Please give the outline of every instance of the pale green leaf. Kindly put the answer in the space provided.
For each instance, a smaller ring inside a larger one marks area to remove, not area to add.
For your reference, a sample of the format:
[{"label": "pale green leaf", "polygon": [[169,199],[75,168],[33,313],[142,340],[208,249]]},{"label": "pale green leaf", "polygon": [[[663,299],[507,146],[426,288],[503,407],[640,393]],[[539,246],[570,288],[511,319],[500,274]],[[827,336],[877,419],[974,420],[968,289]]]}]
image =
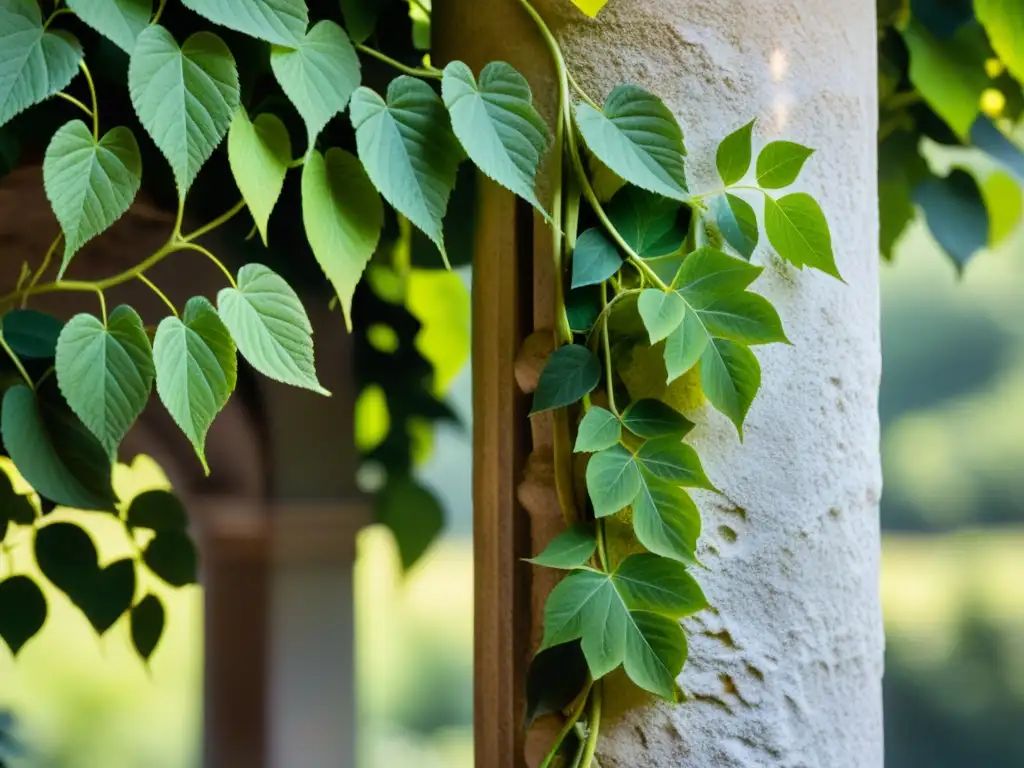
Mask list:
[{"label": "pale green leaf", "polygon": [[111,464],[107,453],[95,438],[67,408],[55,387],[52,393],[38,395],[26,386],[18,384],[8,389],[4,395],[0,420],[4,446],[22,477],[42,496],[60,505],[83,510],[113,510],[117,500],[111,485]]},{"label": "pale green leaf", "polygon": [[664,358],[668,385],[691,369],[701,358],[709,342],[708,333],[694,310],[688,307],[684,320],[675,331],[666,338],[664,352]]},{"label": "pale green leaf", "polygon": [[134,135],[127,127],[115,127],[96,142],[90,129],[80,120],[74,120],[61,127],[54,135],[46,151],[43,167],[43,175],[45,190],[64,235],[64,255],[58,278],[62,277],[75,253],[86,243],[113,225],[130,207],[141,185],[142,163],[139,148]]},{"label": "pale green leaf", "polygon": [[585,565],[596,552],[596,542],[593,525],[582,523],[573,526],[562,532],[551,541],[542,553],[527,561],[533,564],[551,568],[564,569],[572,569]]},{"label": "pale green leaf", "polygon": [[616,513],[630,504],[640,490],[641,480],[639,468],[633,454],[619,444],[605,450],[594,454],[586,466],[586,483],[591,500],[593,504],[595,517],[605,517]]},{"label": "pale green leaf", "polygon": [[744,291],[762,273],[762,268],[709,247],[705,247],[696,250],[687,256],[677,276],[676,287],[684,299],[693,307],[700,308],[719,299]]},{"label": "pale green leaf", "polygon": [[358,155],[374,185],[388,202],[433,241],[447,264],[447,255],[444,245],[442,223],[462,155],[442,101],[426,83],[408,76],[400,76],[389,84],[387,102],[369,88],[359,88],[352,97],[351,116],[356,132]]},{"label": "pale green leaf", "polygon": [[832,240],[827,221],[819,205],[808,193],[794,193],[775,200],[765,196],[765,227],[768,238],[780,257],[800,268],[808,266],[840,279],[832,246]]},{"label": "pale green leaf", "polygon": [[530,87],[526,79],[509,64],[502,62],[492,62],[482,70],[478,85],[470,68],[462,62],[454,61],[445,68],[442,83],[442,97],[449,111],[454,132],[470,159],[487,176],[533,205],[548,220],[548,215],[536,195],[535,187],[537,170],[548,144],[548,132],[543,119],[534,107]]},{"label": "pale green leaf", "polygon": [[35,0],[0,0],[0,127],[24,110],[52,96],[66,87],[74,77],[83,58],[81,46],[73,36],[64,32],[44,31],[39,5]]},{"label": "pale green leaf", "polygon": [[595,389],[600,381],[601,367],[597,358],[586,346],[571,344],[562,347],[553,352],[542,371],[534,396],[531,415],[552,409],[565,407],[574,403]]},{"label": "pale green leaf", "polygon": [[183,4],[200,15],[215,23],[271,43],[294,46],[299,44],[308,24],[308,11],[305,0],[182,0]]},{"label": "pale green leaf", "polygon": [[760,152],[757,160],[756,171],[757,182],[762,188],[775,189],[785,187],[795,182],[804,164],[815,150],[793,142],[779,140],[769,143]]},{"label": "pale green leaf", "polygon": [[63,327],[57,346],[55,364],[58,383],[68,405],[97,438],[111,456],[116,455],[117,447],[147,404],[155,376],[152,348],[142,320],[133,308],[123,305],[111,312],[106,326],[96,317],[86,314],[78,314]]},{"label": "pale green leaf", "polygon": [[990,43],[1008,69],[1018,81],[1024,82],[1024,7],[1019,0],[975,0],[975,13],[986,29]]},{"label": "pale green leaf", "polygon": [[324,157],[314,150],[307,157],[302,176],[302,206],[305,231],[314,254],[339,298],[348,328],[352,329],[351,312],[353,295],[365,269],[377,246],[384,221],[384,211],[381,199],[358,159],[347,151],[331,147]]},{"label": "pale green leaf", "polygon": [[788,343],[780,318],[773,305],[766,298],[751,292],[743,292],[722,297],[697,310],[697,315],[711,336],[730,339],[747,345],[764,344],[780,342]]},{"label": "pale green leaf", "polygon": [[587,412],[579,425],[574,451],[590,453],[607,449],[618,443],[621,436],[621,423],[615,415],[600,406],[592,406]]},{"label": "pale green leaf", "polygon": [[759,241],[759,232],[756,215],[752,206],[743,199],[730,193],[713,198],[711,205],[718,227],[727,243],[746,259],[750,259]]},{"label": "pale green leaf", "polygon": [[193,297],[186,305],[182,318],[170,317],[164,319],[157,328],[153,348],[156,371],[156,388],[161,400],[175,421],[192,443],[201,462],[208,473],[204,447],[206,435],[215,417],[228,401],[237,381],[237,361],[235,344],[229,331],[210,302],[202,297]]},{"label": "pale green leaf", "polygon": [[661,480],[688,487],[716,490],[704,472],[700,459],[693,447],[685,443],[676,435],[647,440],[635,456],[636,463],[647,473]]},{"label": "pale green leaf", "polygon": [[271,67],[280,86],[301,115],[307,127],[308,139],[307,151],[313,148],[316,138],[331,119],[345,110],[353,93],[361,81],[361,65],[355,50],[344,30],[334,22],[326,20],[315,24],[296,45],[288,47],[274,46],[271,53]]},{"label": "pale green leaf", "polygon": [[708,607],[707,599],[695,579],[689,574],[684,564],[652,554],[642,553],[627,557],[612,576],[613,581],[625,604],[631,610],[642,610],[677,619],[684,618]]},{"label": "pale green leaf", "polygon": [[271,379],[326,395],[331,394],[321,386],[316,375],[311,325],[299,297],[283,278],[262,264],[249,264],[238,270],[237,287],[224,288],[217,294],[218,313],[237,344],[238,350],[255,369]]},{"label": "pale green leaf", "polygon": [[724,185],[729,186],[738,182],[746,175],[750,165],[752,154],[752,132],[757,119],[755,119],[726,136],[719,145],[716,154],[716,166]]},{"label": "pale green leaf", "polygon": [[742,424],[760,385],[761,379],[761,369],[756,357],[747,347],[726,339],[712,339],[705,348],[700,360],[700,375],[702,388],[712,405],[728,417],[734,423],[742,438]]},{"label": "pale green leaf", "polygon": [[699,511],[689,495],[675,484],[659,480],[648,475],[642,475],[642,488],[632,503],[634,530],[639,541],[649,551],[660,556],[671,558],[687,565],[696,565],[695,551],[701,531],[701,520]]},{"label": "pale green leaf", "polygon": [[681,296],[674,291],[665,292],[657,289],[646,289],[639,296],[637,305],[642,321],[649,334],[651,344],[655,344],[669,336],[683,321],[687,308],[687,304]]},{"label": "pale green leaf", "polygon": [[685,153],[682,130],[671,112],[659,98],[636,86],[619,84],[609,95],[601,112],[584,103],[577,106],[576,114],[579,130],[590,150],[610,169],[626,181],[651,192],[682,201],[688,200],[684,163]]},{"label": "pale green leaf", "polygon": [[284,124],[277,116],[267,113],[258,115],[254,121],[250,120],[244,107],[239,107],[228,132],[228,155],[231,171],[261,235],[264,245],[268,242],[267,230],[270,216],[280,196],[292,156],[290,137]]},{"label": "pale green leaf", "polygon": [[572,256],[572,281],[571,285],[573,289],[601,283],[617,273],[624,262],[617,248],[599,228],[592,228],[585,231],[577,240]]},{"label": "pale green leaf", "polygon": [[642,399],[632,402],[622,415],[622,425],[635,435],[645,438],[655,438],[673,436],[680,439],[693,429],[695,425],[673,408],[660,400]]},{"label": "pale green leaf", "polygon": [[113,42],[130,55],[133,51],[137,37],[149,24],[153,13],[152,0],[67,0],[68,7],[89,26]]},{"label": "pale green leaf", "polygon": [[229,49],[219,37],[209,32],[199,32],[188,38],[180,49],[168,29],[154,24],[140,34],[130,61],[128,76],[130,96],[140,121],[171,165],[178,188],[180,199],[184,198],[200,169],[223,139],[239,106],[239,82],[235,62]]}]

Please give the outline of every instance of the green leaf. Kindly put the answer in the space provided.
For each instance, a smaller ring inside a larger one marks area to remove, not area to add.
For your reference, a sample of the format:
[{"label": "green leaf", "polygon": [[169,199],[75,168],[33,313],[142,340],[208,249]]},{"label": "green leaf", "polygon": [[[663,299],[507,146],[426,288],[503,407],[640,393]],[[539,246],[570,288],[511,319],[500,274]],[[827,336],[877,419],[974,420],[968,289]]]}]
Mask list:
[{"label": "green leaf", "polygon": [[716,165],[720,176],[725,186],[733,185],[744,177],[749,169],[752,155],[752,133],[756,118],[725,137],[719,145],[716,154]]},{"label": "green leaf", "polygon": [[111,467],[109,457],[103,447],[66,407],[57,393],[39,397],[24,385],[16,385],[7,390],[3,399],[1,423],[4,444],[10,457],[25,480],[43,497],[63,506],[87,510],[113,510],[116,498],[111,485]]},{"label": "green leaf", "polygon": [[351,112],[359,157],[374,185],[388,202],[436,244],[447,264],[447,255],[444,245],[442,223],[462,155],[443,103],[429,85],[412,77],[400,76],[389,84],[386,102],[372,90],[360,87],[352,97]]},{"label": "green leaf", "polygon": [[240,107],[235,114],[228,133],[228,156],[232,174],[259,230],[264,246],[269,242],[267,233],[270,216],[280,196],[292,156],[290,137],[284,124],[277,116],[267,113],[258,115],[254,121],[250,120],[244,107]]},{"label": "green leaf", "polygon": [[622,423],[631,433],[644,438],[656,438],[672,436],[680,440],[693,429],[694,424],[669,405],[655,399],[642,399],[631,403],[622,416]]},{"label": "green leaf", "polygon": [[726,339],[712,339],[701,356],[700,376],[702,388],[712,405],[733,421],[741,437],[743,422],[761,382],[761,369],[756,357],[747,347]]},{"label": "green leaf", "polygon": [[641,544],[652,553],[676,560],[687,565],[696,565],[695,551],[701,531],[700,513],[688,493],[673,484],[644,474],[640,492],[632,502],[634,531]]},{"label": "green leaf", "polygon": [[671,618],[680,619],[694,614],[709,606],[701,587],[683,565],[673,560],[647,553],[627,557],[612,576],[618,591],[629,609],[647,611]]},{"label": "green leaf", "polygon": [[609,673],[622,663],[625,650],[625,626],[631,619],[608,574],[587,570],[577,570],[569,574],[552,590],[545,605],[544,634],[540,651],[582,638],[582,648],[593,677],[597,679]]},{"label": "green leaf", "polygon": [[470,159],[487,176],[534,206],[548,220],[548,215],[536,195],[535,187],[537,170],[548,145],[548,132],[543,119],[534,107],[530,87],[525,78],[506,62],[492,62],[481,71],[479,87],[471,69],[461,61],[454,61],[445,68],[442,83],[442,96],[450,115],[453,130]]},{"label": "green leaf", "polygon": [[990,43],[1008,69],[1018,81],[1024,82],[1024,13],[1018,0],[975,0],[975,13],[987,32]]},{"label": "green leaf", "polygon": [[75,119],[58,129],[47,148],[43,168],[45,190],[64,235],[64,257],[57,279],[62,277],[75,253],[86,243],[112,226],[131,206],[141,185],[142,163],[139,148],[134,136],[128,128],[117,127],[108,132],[97,142],[84,122]]},{"label": "green leaf", "polygon": [[223,139],[239,106],[239,82],[235,62],[229,49],[219,37],[209,32],[199,32],[188,38],[180,49],[168,29],[154,24],[139,35],[130,62],[128,76],[130,96],[139,119],[173,169],[180,200],[184,198],[200,169]]},{"label": "green leaf", "polygon": [[671,111],[657,97],[634,85],[619,85],[609,95],[601,112],[584,103],[577,106],[576,114],[579,130],[591,152],[613,172],[626,181],[651,192],[682,201],[689,198],[684,167],[685,150],[682,131]]},{"label": "green leaf", "polygon": [[640,468],[656,478],[683,486],[701,488],[709,490],[717,490],[704,473],[698,454],[694,449],[676,436],[670,436],[648,440],[637,453],[635,459]]},{"label": "green leaf", "polygon": [[835,263],[831,236],[826,218],[817,202],[808,193],[792,193],[776,200],[765,196],[765,227],[768,238],[780,257],[800,268],[806,265],[832,276],[841,279]]},{"label": "green leaf", "polygon": [[177,496],[170,492],[162,490],[152,490],[137,495],[132,501],[127,512],[126,521],[129,528],[142,528],[159,532],[169,530],[185,531],[188,527],[189,522],[186,510]]},{"label": "green leaf", "polygon": [[417,563],[444,528],[444,511],[434,494],[412,478],[400,475],[389,479],[383,491],[377,495],[375,507],[376,521],[390,528],[395,536],[404,570],[408,571]]},{"label": "green leaf", "polygon": [[356,43],[365,43],[371,36],[375,30],[382,7],[378,0],[341,0],[341,8],[347,32],[352,41]]},{"label": "green leaf", "polygon": [[805,146],[789,141],[774,141],[765,146],[759,154],[756,167],[757,181],[761,187],[769,189],[778,189],[789,185],[795,182],[806,160],[813,154],[814,150]]},{"label": "green leaf", "polygon": [[646,289],[639,296],[637,305],[642,321],[649,334],[651,344],[655,344],[669,336],[683,322],[687,309],[687,305],[684,299],[674,291],[666,292],[656,289]]},{"label": "green leaf", "polygon": [[746,259],[750,259],[759,241],[759,233],[756,215],[752,206],[743,199],[729,192],[713,199],[711,204],[717,225],[727,243]]},{"label": "green leaf", "polygon": [[194,544],[187,534],[181,531],[168,530],[159,532],[149,543],[143,553],[143,561],[150,570],[168,584],[174,587],[183,587],[196,583],[198,571],[198,556]]},{"label": "green leaf", "polygon": [[621,423],[615,415],[600,406],[592,406],[586,413],[579,426],[574,451],[591,453],[607,449],[618,443],[621,436]]},{"label": "green leaf", "polygon": [[129,55],[133,52],[138,35],[148,26],[153,13],[152,0],[68,0],[66,5],[86,24],[113,42]]},{"label": "green leaf", "polygon": [[636,254],[645,259],[660,259],[680,251],[687,234],[686,227],[680,220],[681,204],[677,201],[651,193],[634,186],[627,185],[618,191],[607,206],[607,213],[614,227]]},{"label": "green leaf", "polygon": [[217,302],[219,313],[245,359],[259,372],[271,379],[326,395],[331,394],[321,386],[316,375],[311,325],[299,297],[283,278],[262,264],[249,264],[239,269],[236,288],[225,288],[218,293]]},{"label": "green leaf", "polygon": [[144,661],[148,662],[155,651],[163,634],[165,626],[165,610],[160,598],[153,594],[148,594],[131,610],[131,633],[133,645],[139,655]]},{"label": "green leaf", "polygon": [[715,301],[743,291],[761,275],[762,268],[709,247],[698,249],[687,256],[682,265],[676,279],[676,285],[681,296],[693,307],[702,308]]},{"label": "green leaf", "polygon": [[92,432],[111,456],[115,456],[117,448],[148,402],[155,375],[152,349],[142,320],[132,307],[121,305],[110,314],[107,327],[93,315],[78,314],[64,326],[57,346],[55,366],[60,389],[71,409]]},{"label": "green leaf", "polygon": [[302,206],[305,231],[314,254],[331,283],[340,301],[348,329],[352,330],[351,311],[354,292],[370,259],[377,248],[384,221],[384,209],[381,199],[358,159],[344,150],[331,147],[324,157],[314,150],[307,157],[302,176]]},{"label": "green leaf", "polygon": [[594,285],[579,289],[573,289],[569,291],[566,300],[566,312],[570,327],[574,332],[583,333],[590,333],[601,313],[600,302],[600,293],[599,286]]},{"label": "green leaf", "polygon": [[559,569],[573,569],[586,564],[596,552],[596,541],[593,526],[585,523],[579,523],[564,531],[554,538],[542,553],[526,561],[536,565]]},{"label": "green leaf", "polygon": [[202,297],[193,297],[186,305],[182,318],[170,317],[164,319],[157,328],[153,348],[156,371],[156,388],[160,398],[175,421],[192,443],[205,470],[209,473],[204,448],[206,434],[216,415],[225,405],[235,387],[237,376],[236,348],[230,332],[210,302]]},{"label": "green leaf", "polygon": [[561,712],[569,707],[588,683],[589,670],[579,642],[570,642],[541,651],[532,659],[528,673],[526,687],[527,711],[526,716],[527,728],[539,717]]},{"label": "green leaf", "polygon": [[586,482],[589,494],[594,507],[595,517],[602,518],[616,513],[630,504],[640,490],[641,480],[639,468],[633,454],[621,445],[616,445],[606,450],[594,454],[586,466]]},{"label": "green leaf", "polygon": [[779,342],[788,343],[779,315],[772,304],[762,296],[751,292],[743,292],[718,299],[697,310],[697,314],[706,329],[712,336],[729,339],[748,345],[763,344]]},{"label": "green leaf", "polygon": [[587,229],[578,239],[572,257],[572,281],[571,288],[575,289],[603,282],[618,272],[622,265],[623,260],[617,248],[599,228]]},{"label": "green leaf", "polygon": [[66,32],[44,31],[39,5],[33,0],[0,0],[0,127],[17,114],[61,91],[72,81],[83,58],[81,46],[75,38]]},{"label": "green leaf", "polygon": [[668,385],[691,369],[701,358],[710,341],[707,330],[694,310],[688,307],[682,324],[668,336],[665,343],[664,354]]},{"label": "green leaf", "polygon": [[46,359],[55,357],[57,341],[63,326],[62,322],[51,315],[31,309],[16,309],[8,312],[2,317],[3,337],[11,348],[22,358]]},{"label": "green leaf", "polygon": [[981,188],[989,220],[989,245],[995,248],[1018,230],[1024,210],[1024,192],[1015,180],[1008,174],[1001,171],[996,171],[988,176],[984,181]]},{"label": "green leaf", "polygon": [[185,6],[213,22],[265,41],[281,45],[295,46],[299,44],[308,24],[308,12],[305,0],[181,0]]},{"label": "green leaf", "polygon": [[278,83],[303,118],[308,132],[307,152],[313,148],[316,138],[331,119],[345,110],[354,91],[361,84],[361,66],[356,52],[344,30],[333,21],[325,20],[314,25],[297,44],[288,47],[274,46],[271,53],[271,66]]},{"label": "green leaf", "polygon": [[1013,141],[990,119],[984,115],[980,115],[971,126],[970,137],[972,143],[1006,168],[1013,172],[1018,178],[1024,180],[1024,150]]},{"label": "green leaf", "polygon": [[630,615],[633,621],[627,628],[624,668],[629,678],[640,687],[670,701],[676,701],[677,695],[675,680],[681,672],[687,658],[687,641],[682,628],[677,621],[645,611],[632,611]]},{"label": "green leaf", "polygon": [[33,580],[25,576],[13,576],[0,583],[0,636],[11,650],[12,654],[16,656],[29,640],[33,638],[44,626],[47,616],[47,602],[41,590]]},{"label": "green leaf", "polygon": [[990,240],[988,215],[981,191],[973,175],[956,167],[946,178],[931,177],[916,186],[913,192],[913,199],[922,209],[935,239],[960,271],[979,250],[985,248]]},{"label": "green leaf", "polygon": [[576,402],[596,388],[601,379],[601,367],[597,358],[586,346],[572,344],[557,349],[549,358],[541,374],[533,400],[532,415],[548,410],[564,407]]}]

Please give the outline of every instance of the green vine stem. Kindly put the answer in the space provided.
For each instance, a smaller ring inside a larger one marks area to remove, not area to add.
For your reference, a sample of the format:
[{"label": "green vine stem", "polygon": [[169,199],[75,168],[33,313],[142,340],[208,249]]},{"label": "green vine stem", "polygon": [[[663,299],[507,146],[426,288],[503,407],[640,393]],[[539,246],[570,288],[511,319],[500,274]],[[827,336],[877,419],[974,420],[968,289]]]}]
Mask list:
[{"label": "green vine stem", "polygon": [[151,289],[164,303],[168,307],[175,317],[178,317],[178,313],[174,304],[169,299],[164,292],[143,274],[137,275],[137,279]]},{"label": "green vine stem", "polygon": [[25,368],[19,357],[11,348],[3,336],[2,332],[0,332],[0,346],[9,357],[24,380],[31,389],[35,389],[35,384]]},{"label": "green vine stem", "polygon": [[559,732],[551,749],[538,768],[550,768],[562,747],[566,738],[575,728],[585,710],[594,684],[590,682],[577,698],[576,705],[570,712],[563,727]]},{"label": "green vine stem", "polygon": [[602,712],[603,685],[600,680],[595,682],[591,694],[591,704],[588,719],[588,734],[580,768],[591,768],[595,757],[599,738]]},{"label": "green vine stem", "polygon": [[433,67],[427,68],[410,67],[375,49],[360,43],[354,46],[358,51],[378,60],[405,74],[416,77],[431,79],[441,79],[443,71]]},{"label": "green vine stem", "polygon": [[92,111],[93,135],[94,141],[99,141],[99,112],[96,87],[90,71],[84,59],[80,62],[79,66],[86,80],[90,94],[92,107]]}]

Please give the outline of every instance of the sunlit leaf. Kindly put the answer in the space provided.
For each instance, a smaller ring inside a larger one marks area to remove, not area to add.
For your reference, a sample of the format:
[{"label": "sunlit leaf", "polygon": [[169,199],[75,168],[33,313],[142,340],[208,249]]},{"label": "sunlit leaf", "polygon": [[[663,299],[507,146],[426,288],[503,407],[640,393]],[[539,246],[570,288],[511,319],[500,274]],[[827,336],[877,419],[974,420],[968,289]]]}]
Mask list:
[{"label": "sunlit leaf", "polygon": [[593,528],[591,524],[577,524],[559,534],[548,545],[542,553],[527,561],[533,564],[551,568],[564,569],[572,569],[586,564],[595,553],[597,544]]},{"label": "sunlit leaf", "polygon": [[290,137],[284,124],[277,116],[268,113],[260,114],[251,122],[244,107],[239,107],[228,132],[228,156],[232,174],[259,230],[264,246],[268,241],[267,231],[270,217],[281,193],[292,156]]},{"label": "sunlit leaf", "polygon": [[185,6],[213,22],[265,41],[281,45],[299,45],[308,23],[308,12],[305,0],[182,0]]},{"label": "sunlit leaf", "polygon": [[133,52],[137,36],[149,25],[153,12],[153,0],[67,0],[67,5],[82,21],[113,42],[128,54]]}]

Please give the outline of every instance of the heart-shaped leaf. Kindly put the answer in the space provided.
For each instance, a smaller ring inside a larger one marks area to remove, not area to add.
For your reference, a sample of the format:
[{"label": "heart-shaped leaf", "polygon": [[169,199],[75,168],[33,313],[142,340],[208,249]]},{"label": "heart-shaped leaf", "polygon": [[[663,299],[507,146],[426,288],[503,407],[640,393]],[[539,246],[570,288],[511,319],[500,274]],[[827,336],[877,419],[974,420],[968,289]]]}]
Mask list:
[{"label": "heart-shaped leaf", "polygon": [[225,136],[239,105],[239,80],[234,58],[225,43],[212,32],[199,32],[188,38],[180,48],[169,31],[161,26],[153,24],[139,35],[129,66],[128,79],[131,99],[138,117],[173,169],[180,199],[184,198],[200,169]]},{"label": "heart-shaped leaf", "polygon": [[663,196],[683,201],[689,198],[685,174],[683,133],[671,111],[654,95],[634,85],[618,85],[608,97],[601,112],[584,103],[577,106],[576,115],[579,129],[590,150],[610,169],[627,182]]},{"label": "heart-shaped leaf", "polygon": [[76,74],[83,55],[81,45],[69,33],[45,31],[39,6],[35,0],[0,0],[0,127],[24,110],[52,96],[66,87]]},{"label": "heart-shaped leaf", "polygon": [[325,20],[314,25],[297,44],[288,47],[274,46],[271,55],[271,66],[278,83],[304,119],[308,134],[307,152],[313,148],[316,138],[332,117],[344,111],[353,93],[361,81],[361,66],[356,52],[344,30],[334,22]]},{"label": "heart-shaped leaf", "polygon": [[165,611],[162,601],[155,594],[148,594],[131,610],[131,632],[133,645],[141,658],[148,662],[155,651],[163,634],[165,626]]},{"label": "heart-shaped leaf", "polygon": [[14,576],[0,582],[0,635],[15,656],[44,626],[47,616],[47,602],[41,590],[33,580],[25,576]]},{"label": "heart-shaped leaf", "polygon": [[185,6],[215,23],[271,43],[293,46],[299,44],[308,24],[308,12],[306,0],[182,0]]},{"label": "heart-shaped leaf", "polygon": [[356,133],[358,155],[374,185],[388,202],[435,243],[447,264],[442,225],[450,194],[455,184],[457,168],[462,158],[462,150],[452,132],[448,114],[441,99],[426,83],[408,76],[399,76],[388,87],[387,102],[369,88],[359,88],[352,97],[351,117]]},{"label": "heart-shaped leaf", "polygon": [[220,315],[246,360],[259,372],[272,379],[326,395],[331,394],[321,386],[316,375],[312,337],[312,327],[299,297],[285,280],[264,265],[251,263],[238,271],[237,288],[225,288],[218,293],[217,304]]},{"label": "heart-shaped leaf", "polygon": [[235,386],[237,378],[236,348],[230,332],[210,302],[202,297],[193,297],[186,305],[181,319],[174,317],[165,318],[157,328],[153,348],[158,395],[175,421],[192,443],[205,470],[209,474],[204,447],[206,435],[215,417],[227,402]]},{"label": "heart-shaped leaf", "polygon": [[4,314],[2,319],[3,335],[9,346],[22,358],[45,359],[55,357],[56,347],[63,323],[51,315],[31,309],[15,309]]},{"label": "heart-shaped leaf", "polygon": [[111,313],[106,326],[92,315],[79,314],[66,324],[58,341],[55,364],[58,383],[69,406],[97,438],[111,456],[116,455],[117,447],[147,404],[155,376],[152,348],[141,318],[132,307],[121,305]]},{"label": "heart-shaped leaf", "polygon": [[454,61],[445,68],[442,83],[442,97],[450,113],[453,130],[469,157],[484,174],[533,205],[548,220],[548,214],[537,198],[535,188],[537,171],[548,144],[548,131],[543,119],[534,107],[530,87],[525,78],[508,63],[492,62],[481,71],[479,86],[471,70],[464,62]]},{"label": "heart-shaped leaf", "polygon": [[152,0],[67,0],[67,5],[82,21],[113,42],[130,55],[133,51],[137,37],[149,24],[153,13]]},{"label": "heart-shaped leaf", "polygon": [[121,559],[97,570],[87,583],[87,589],[79,606],[99,636],[103,635],[126,613],[130,610],[134,597],[136,581],[135,561],[131,559]]},{"label": "heart-shaped leaf", "polygon": [[347,32],[352,41],[356,43],[363,43],[370,38],[374,31],[380,14],[383,9],[377,0],[341,0],[341,8]]},{"label": "heart-shaped leaf", "polygon": [[687,234],[685,222],[680,220],[681,204],[677,201],[647,191],[628,184],[618,191],[607,206],[607,213],[615,228],[636,254],[645,259],[662,259],[681,250]]},{"label": "heart-shaped leaf", "polygon": [[348,329],[352,329],[351,312],[354,292],[370,259],[377,248],[384,221],[384,211],[381,199],[358,159],[344,150],[332,148],[323,156],[314,150],[307,156],[302,175],[302,200],[303,220],[307,237],[316,258],[335,290],[341,304]]},{"label": "heart-shaped leaf", "polygon": [[56,388],[41,387],[38,395],[24,385],[16,385],[7,390],[3,399],[1,423],[4,444],[18,471],[41,496],[60,505],[83,510],[113,510],[116,500],[111,484],[111,464],[106,450],[67,407]]},{"label": "heart-shaped leaf", "polygon": [[128,526],[132,528],[141,528],[157,531],[173,530],[182,531],[187,529],[189,522],[186,511],[180,500],[172,493],[162,490],[151,490],[138,495],[131,501],[126,518]]},{"label": "heart-shaped leaf", "polygon": [[277,116],[267,113],[258,115],[254,121],[250,121],[244,107],[239,107],[228,132],[228,156],[232,174],[252,215],[265,246],[268,241],[267,230],[270,216],[280,196],[292,156],[290,137],[284,124]]},{"label": "heart-shaped leaf", "polygon": [[617,248],[600,229],[592,228],[585,231],[577,240],[572,257],[572,289],[601,283],[617,273],[622,266],[623,260]]},{"label": "heart-shaped leaf", "polygon": [[187,534],[181,531],[168,530],[159,532],[149,543],[143,553],[143,561],[152,572],[171,586],[182,587],[196,583],[198,571],[198,555],[194,544]]},{"label": "heart-shaped leaf", "polygon": [[601,374],[600,363],[594,354],[585,346],[573,344],[559,348],[549,358],[540,376],[533,400],[531,415],[572,404],[596,388],[600,380]]},{"label": "heart-shaped leaf", "polygon": [[434,493],[412,478],[402,475],[388,478],[388,484],[378,496],[375,506],[375,517],[378,522],[390,528],[396,540],[403,568],[406,572],[415,565],[443,530],[445,517],[444,510]]}]

